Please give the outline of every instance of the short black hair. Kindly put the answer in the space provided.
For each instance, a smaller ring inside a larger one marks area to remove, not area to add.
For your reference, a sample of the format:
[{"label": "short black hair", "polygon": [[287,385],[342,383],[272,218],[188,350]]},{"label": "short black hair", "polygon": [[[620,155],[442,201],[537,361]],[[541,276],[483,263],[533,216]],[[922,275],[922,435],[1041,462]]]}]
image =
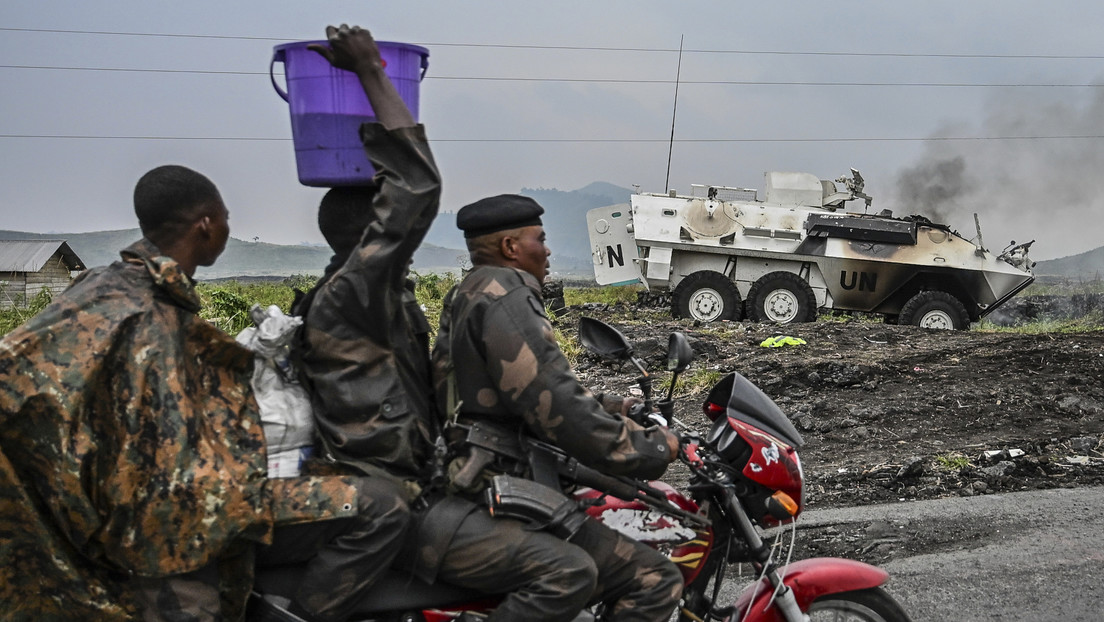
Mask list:
[{"label": "short black hair", "polygon": [[216,186],[205,176],[187,167],[176,165],[164,165],[150,170],[139,179],[134,190],[134,207],[143,235],[155,243],[159,240],[171,241],[176,239],[183,229],[205,215],[214,203],[221,203],[221,196]]},{"label": "short black hair", "polygon": [[342,256],[348,255],[359,242],[365,230],[375,217],[375,212],[371,207],[377,191],[376,185],[344,186],[331,188],[323,197],[320,203],[318,213],[318,224],[320,232],[337,255]]}]

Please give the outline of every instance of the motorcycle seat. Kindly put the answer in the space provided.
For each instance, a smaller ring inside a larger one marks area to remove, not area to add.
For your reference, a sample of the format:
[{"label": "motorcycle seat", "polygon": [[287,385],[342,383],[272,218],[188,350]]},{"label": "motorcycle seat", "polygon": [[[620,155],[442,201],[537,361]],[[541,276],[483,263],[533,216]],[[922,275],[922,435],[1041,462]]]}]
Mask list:
[{"label": "motorcycle seat", "polygon": [[[429,584],[414,577],[409,573],[392,569],[383,574],[364,597],[356,609],[357,613],[373,613],[454,606],[495,598],[476,591],[453,585],[439,583]],[[257,568],[253,590],[261,594],[281,596],[289,599],[295,594],[305,569],[301,564]]]}]

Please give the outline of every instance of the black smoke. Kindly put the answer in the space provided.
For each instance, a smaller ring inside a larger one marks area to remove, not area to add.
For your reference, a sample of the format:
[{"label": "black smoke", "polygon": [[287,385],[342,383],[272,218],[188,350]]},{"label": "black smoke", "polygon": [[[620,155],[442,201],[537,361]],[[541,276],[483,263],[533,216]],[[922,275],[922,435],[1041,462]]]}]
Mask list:
[{"label": "black smoke", "polygon": [[966,162],[964,156],[952,156],[946,159],[939,159],[923,162],[900,172],[897,177],[897,191],[899,195],[897,210],[904,215],[921,214],[937,223],[946,223],[951,215],[960,210],[960,199],[966,195],[970,188],[966,180]]},{"label": "black smoke", "polygon": [[897,173],[894,204],[890,206],[897,215],[918,214],[951,226],[970,238],[974,237],[973,213],[979,214],[985,246],[998,251],[1011,241],[1037,240],[1031,255],[1037,260],[1084,253],[1104,245],[1104,228],[1100,225],[1104,212],[1104,89],[1085,90],[1029,90],[1025,92],[1005,92],[990,99],[980,123],[958,123],[941,128],[926,145],[921,159]]}]

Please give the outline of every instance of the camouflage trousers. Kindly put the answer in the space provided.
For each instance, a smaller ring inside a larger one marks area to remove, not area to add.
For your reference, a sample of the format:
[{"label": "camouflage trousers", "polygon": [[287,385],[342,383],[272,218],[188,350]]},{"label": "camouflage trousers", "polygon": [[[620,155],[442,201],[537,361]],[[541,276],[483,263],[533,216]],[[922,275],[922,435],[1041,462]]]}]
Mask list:
[{"label": "camouflage trousers", "polygon": [[379,477],[361,477],[356,480],[358,495],[358,515],[351,517],[276,527],[272,545],[260,547],[257,554],[257,566],[280,565],[307,562],[307,569],[298,588],[294,603],[300,611],[319,621],[345,620],[372,585],[389,567],[403,546],[410,523],[410,511],[398,483]]},{"label": "camouflage trousers", "polygon": [[491,517],[483,507],[468,514],[455,533],[438,569],[439,580],[488,593],[510,593],[488,618],[488,622],[524,620],[538,622],[570,621],[588,604],[606,603],[608,613],[606,619],[616,621],[667,621],[678,602],[683,587],[681,573],[668,559],[656,551],[591,519],[567,542],[545,531],[533,531],[520,521]]},{"label": "camouflage trousers", "polygon": [[246,602],[252,582],[256,543],[246,540],[236,540],[219,560],[192,572],[155,578],[136,576],[126,581],[137,611],[134,619],[144,622],[234,622],[244,619]]},{"label": "camouflage trousers", "polygon": [[196,571],[159,578],[134,578],[139,611],[138,619],[142,622],[219,622],[228,619],[223,614],[219,588],[220,584],[217,564],[212,564]]}]

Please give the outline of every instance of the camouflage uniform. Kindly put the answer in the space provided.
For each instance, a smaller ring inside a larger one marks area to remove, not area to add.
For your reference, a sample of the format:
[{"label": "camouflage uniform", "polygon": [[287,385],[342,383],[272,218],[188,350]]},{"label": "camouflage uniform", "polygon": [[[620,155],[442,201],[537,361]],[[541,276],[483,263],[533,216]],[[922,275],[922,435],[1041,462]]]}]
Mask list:
[{"label": "camouflage uniform", "polygon": [[377,172],[378,191],[370,207],[376,214],[357,247],[341,267],[310,293],[311,302],[305,313],[301,366],[317,402],[316,417],[331,456],[377,474],[382,470],[408,482],[420,480],[432,454],[435,431],[428,346],[428,323],[407,287],[409,263],[437,214],[441,182],[421,126],[388,131],[378,124],[364,124],[361,130],[367,153]]},{"label": "camouflage uniform", "polygon": [[[406,283],[409,262],[437,213],[440,181],[421,127],[389,131],[367,124],[360,130],[380,185],[372,206],[377,216],[346,263],[308,295],[311,301],[305,315],[302,368],[317,402],[316,417],[329,454],[338,468],[365,473],[393,482],[397,493],[412,501],[430,481],[438,423],[428,346],[429,325]],[[417,499],[415,523],[394,563],[426,581],[441,580],[488,593],[514,592],[492,616],[492,620],[570,620],[591,595],[597,574],[593,560],[581,550],[563,552],[563,542],[543,532],[531,532],[519,521],[492,518],[486,509],[458,496],[431,489]]]},{"label": "camouflage uniform", "polygon": [[[190,278],[148,241],[142,240],[122,252],[123,261],[85,272],[47,308],[0,340],[0,611],[12,620],[130,620],[144,602],[166,610],[198,593],[215,593],[207,585],[220,578],[222,618],[240,618],[251,581],[251,544],[268,540],[274,520],[297,521],[355,513],[355,490],[346,479],[301,478],[268,483],[261,425],[249,382],[254,355],[195,314],[201,305]],[[205,615],[175,619],[221,619],[210,606]]]},{"label": "camouflage uniform", "polygon": [[[500,430],[529,435],[559,447],[580,462],[604,472],[650,479],[661,476],[669,462],[671,453],[667,433],[659,428],[645,429],[616,413],[621,401],[612,399],[604,405],[579,383],[558,346],[540,296],[541,286],[531,274],[511,267],[480,266],[471,272],[449,295],[433,354],[439,401],[447,401],[450,362],[460,406],[459,423],[487,422]],[[667,620],[681,593],[681,575],[663,555],[590,519],[568,544],[555,540],[556,553],[565,556],[579,553],[592,559],[597,571],[597,587],[591,600],[611,604],[612,620]],[[539,550],[547,543],[533,544],[531,555],[538,558],[552,553]],[[478,572],[479,568],[469,567],[463,572]],[[529,571],[522,565],[517,573]]]},{"label": "camouflage uniform", "polygon": [[371,568],[383,571],[394,559],[427,581],[433,579],[437,561],[461,519],[475,507],[450,500],[442,503],[420,495],[430,479],[438,424],[432,392],[432,373],[429,358],[429,325],[407,279],[411,259],[437,214],[440,190],[439,176],[421,126],[388,130],[374,123],[361,126],[361,138],[375,170],[378,188],[369,206],[375,216],[348,257],[331,262],[324,277],[295,309],[305,318],[300,347],[300,369],[315,401],[315,416],[323,443],[323,460],[309,466],[312,472],[360,473],[374,480],[376,498],[382,503],[417,503],[418,511],[408,532],[377,533],[377,546],[383,547]]}]

